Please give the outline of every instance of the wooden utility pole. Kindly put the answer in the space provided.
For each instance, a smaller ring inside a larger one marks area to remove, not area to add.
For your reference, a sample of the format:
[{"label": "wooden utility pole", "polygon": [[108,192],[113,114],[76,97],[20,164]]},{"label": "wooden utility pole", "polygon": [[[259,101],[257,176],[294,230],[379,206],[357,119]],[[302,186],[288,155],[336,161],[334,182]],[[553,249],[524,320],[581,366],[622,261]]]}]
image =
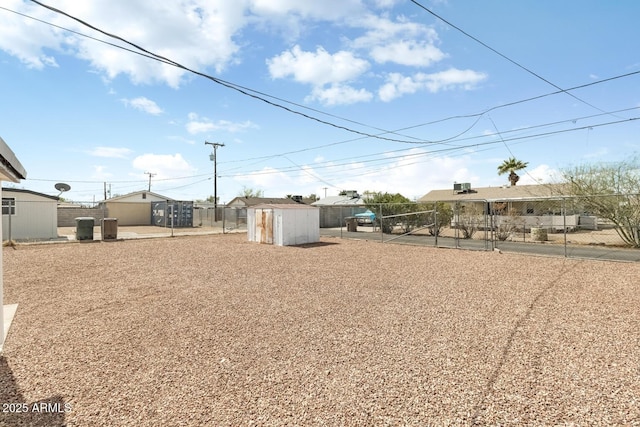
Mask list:
[{"label": "wooden utility pole", "polygon": [[217,194],[217,161],[216,156],[217,152],[217,148],[225,146],[225,143],[213,143],[205,141],[205,145],[212,145],[213,151],[210,156],[210,160],[212,160],[214,164],[214,222],[218,222],[217,201],[218,201]]},{"label": "wooden utility pole", "polygon": [[144,173],[148,175],[149,175],[149,180],[148,189],[149,193],[151,189],[151,181],[152,177],[157,175],[156,173],[146,172]]}]

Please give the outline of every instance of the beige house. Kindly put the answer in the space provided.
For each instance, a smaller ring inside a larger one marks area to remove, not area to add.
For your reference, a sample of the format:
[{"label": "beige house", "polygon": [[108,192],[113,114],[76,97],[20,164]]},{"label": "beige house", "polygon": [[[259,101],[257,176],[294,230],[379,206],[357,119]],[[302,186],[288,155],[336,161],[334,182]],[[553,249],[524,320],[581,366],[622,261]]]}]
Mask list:
[{"label": "beige house", "polygon": [[101,207],[106,210],[106,217],[117,218],[119,226],[129,226],[152,225],[152,210],[151,208],[152,202],[160,202],[173,201],[173,199],[148,191],[138,191],[124,195],[111,198],[101,202]]},{"label": "beige house", "polygon": [[569,192],[565,184],[552,184],[482,187],[473,188],[468,184],[454,184],[454,188],[446,190],[433,190],[418,199],[419,203],[445,202],[454,207],[454,213],[453,224],[458,220],[458,215],[464,214],[469,215],[470,210],[477,214],[493,214],[495,224],[499,225],[503,221],[512,220],[515,215],[525,228],[536,227],[543,227],[551,229],[574,228],[596,229],[598,226],[597,217],[583,214],[578,207],[570,203],[563,204],[562,198],[569,198]]}]

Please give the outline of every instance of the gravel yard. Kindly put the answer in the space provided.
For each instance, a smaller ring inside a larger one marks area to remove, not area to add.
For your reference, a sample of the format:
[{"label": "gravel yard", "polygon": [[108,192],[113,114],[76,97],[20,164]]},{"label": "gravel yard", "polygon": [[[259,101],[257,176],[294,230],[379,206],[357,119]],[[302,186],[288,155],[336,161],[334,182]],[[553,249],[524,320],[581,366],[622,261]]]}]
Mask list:
[{"label": "gravel yard", "polygon": [[320,244],[303,247],[277,247],[246,242],[246,235],[231,234],[89,243],[68,243],[4,248],[4,304],[20,303],[0,361],[0,426],[166,426],[325,425],[329,426],[410,425],[640,425],[640,265],[632,264],[441,249],[324,238]]}]

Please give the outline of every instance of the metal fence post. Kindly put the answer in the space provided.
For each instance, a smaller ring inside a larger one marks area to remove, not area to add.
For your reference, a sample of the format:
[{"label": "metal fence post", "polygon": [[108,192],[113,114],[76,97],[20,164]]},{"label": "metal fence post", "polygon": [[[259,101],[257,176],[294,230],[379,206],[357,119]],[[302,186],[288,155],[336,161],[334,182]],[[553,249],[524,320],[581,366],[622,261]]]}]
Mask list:
[{"label": "metal fence post", "polygon": [[434,220],[435,242],[434,246],[437,247],[438,245],[438,240],[439,230],[440,230],[438,221],[437,212],[437,203],[439,202],[434,202]]},{"label": "metal fence post", "polygon": [[379,221],[380,229],[381,243],[384,243],[383,223],[382,212],[383,214],[383,207],[382,202],[379,206]]},{"label": "metal fence post", "polygon": [[563,220],[563,224],[564,244],[564,256],[566,259],[567,255],[567,230],[566,217],[567,213],[566,208],[566,198],[562,198],[562,204]]}]

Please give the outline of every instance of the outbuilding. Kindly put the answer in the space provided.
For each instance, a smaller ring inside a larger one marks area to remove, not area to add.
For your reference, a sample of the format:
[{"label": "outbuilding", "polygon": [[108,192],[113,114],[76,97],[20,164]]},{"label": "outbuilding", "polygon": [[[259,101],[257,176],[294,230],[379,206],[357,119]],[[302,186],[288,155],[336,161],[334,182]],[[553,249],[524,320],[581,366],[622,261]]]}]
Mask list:
[{"label": "outbuilding", "polygon": [[4,240],[50,240],[58,238],[57,227],[57,209],[58,197],[24,189],[12,188],[2,188],[2,212],[3,218],[2,225],[3,229],[2,234]]},{"label": "outbuilding", "polygon": [[320,238],[319,221],[319,209],[312,206],[300,204],[260,204],[247,209],[247,228],[249,241],[285,246],[298,245],[319,242]]}]

